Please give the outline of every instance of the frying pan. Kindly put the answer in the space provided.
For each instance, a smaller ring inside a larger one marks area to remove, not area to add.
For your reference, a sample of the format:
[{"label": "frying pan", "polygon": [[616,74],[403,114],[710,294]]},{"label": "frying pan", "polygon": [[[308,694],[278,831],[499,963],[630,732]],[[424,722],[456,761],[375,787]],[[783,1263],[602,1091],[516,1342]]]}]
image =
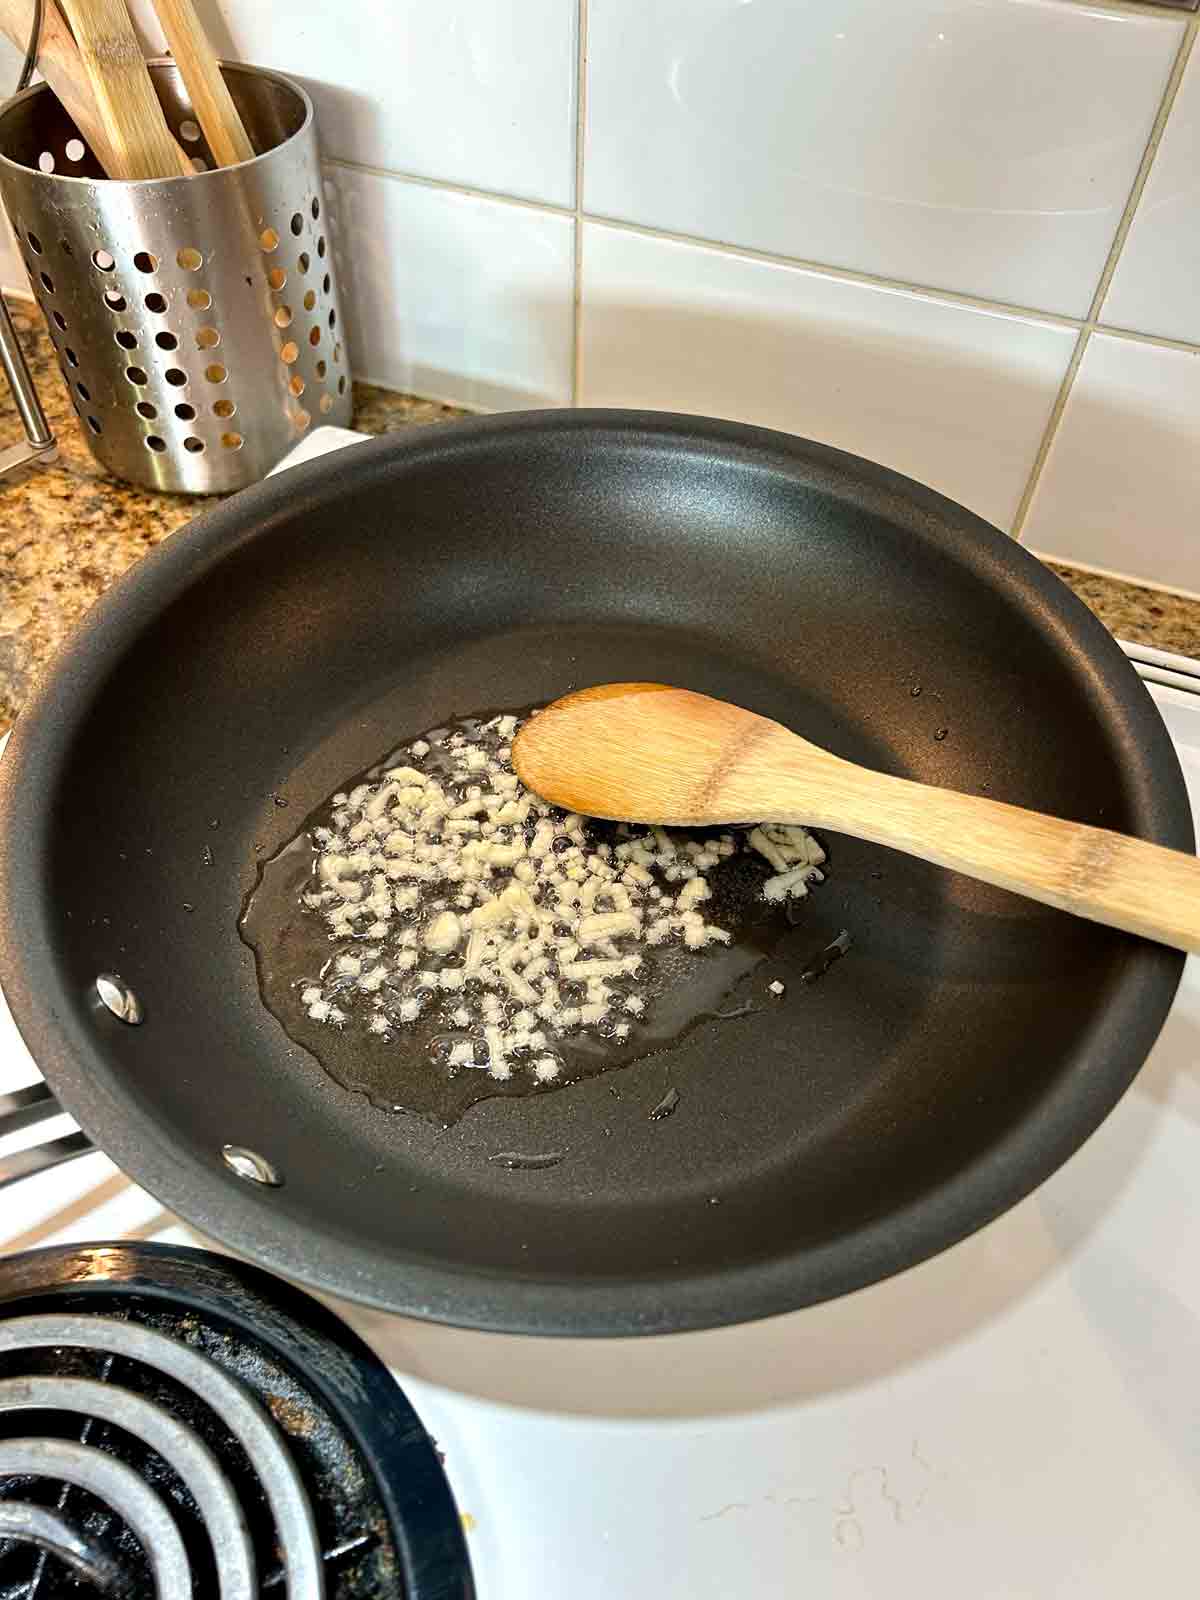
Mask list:
[{"label": "frying pan", "polygon": [[[482,1102],[449,1129],[381,1110],[336,1085],[263,1007],[236,920],[257,868],[312,807],[399,742],[459,712],[543,702],[575,686],[613,678],[669,681],[741,703],[856,761],[1191,849],[1194,843],[1181,772],[1153,705],[1106,631],[1038,561],[968,511],[888,470],[813,443],[738,425],[645,413],[579,412],[507,416],[383,438],[286,473],[208,512],[148,556],[94,608],[21,718],[0,771],[0,976],[30,1049],[66,1108],[132,1177],[206,1234],[286,1275],[380,1308],[497,1330],[624,1335],[707,1326],[796,1308],[864,1285],[948,1246],[1027,1194],[1083,1142],[1128,1086],[1159,1030],[1181,974],[1182,956],[863,843],[831,836],[829,881],[810,897],[770,974],[786,981],[844,928],[853,947],[822,979],[734,1021],[706,1021],[673,1050],[550,1094]],[[131,1028],[96,1002],[95,976],[115,969],[139,995],[146,1021]],[[226,1143],[258,1151],[284,1180],[272,1189],[239,1177],[221,1159]],[[561,1153],[557,1166],[515,1172],[488,1159],[510,1150]],[[672,1086],[680,1098],[670,1118],[648,1116]]]}]

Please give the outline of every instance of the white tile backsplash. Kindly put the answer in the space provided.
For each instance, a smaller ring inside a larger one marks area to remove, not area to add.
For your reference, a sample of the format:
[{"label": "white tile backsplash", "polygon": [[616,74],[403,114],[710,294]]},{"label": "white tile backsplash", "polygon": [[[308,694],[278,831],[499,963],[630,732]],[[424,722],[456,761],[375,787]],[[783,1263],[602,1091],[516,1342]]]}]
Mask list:
[{"label": "white tile backsplash", "polygon": [[[1115,240],[1121,243],[1099,325],[1200,345],[1200,46],[1167,105],[1200,18],[1123,0],[522,0],[519,5],[483,0],[364,0],[350,8],[296,0],[284,9],[254,0],[196,0],[217,50],[301,78],[317,104],[355,372],[380,383],[484,410],[531,405],[631,403],[745,418],[825,440],[912,473],[1009,528],[1036,469],[1041,471],[1023,536],[1057,555],[1200,592],[1194,506],[1200,482],[1185,443],[1200,412],[1200,369],[1189,355],[1094,333],[1061,419],[1053,405]],[[128,0],[147,49],[164,48],[152,0]],[[0,281],[20,288],[25,275],[0,226]],[[576,151],[581,30],[584,35],[586,138]],[[0,90],[15,81],[21,54],[0,42]],[[576,273],[576,203],[581,200],[582,270]],[[1136,183],[1148,152],[1154,157],[1140,198]]]},{"label": "white tile backsplash", "polygon": [[1074,344],[1073,330],[726,254],[714,249],[652,238],[591,222],[585,226],[581,403],[592,405],[631,405],[731,417],[806,435],[884,463],[940,489],[1003,527],[1015,514]]},{"label": "white tile backsplash", "polygon": [[571,386],[573,221],[557,214],[332,165],[325,171],[335,250],[350,328],[350,353],[355,374],[382,385],[485,410],[569,403]]},{"label": "white tile backsplash", "polygon": [[1182,21],[1048,0],[787,0],[590,0],[585,201],[589,213],[1065,314],[1085,314],[1127,200],[1181,35]]},{"label": "white tile backsplash", "polygon": [[1089,342],[1043,474],[1022,539],[1035,551],[1165,586],[1200,593],[1200,452],[1197,448],[1197,419],[1200,415],[1200,355],[1095,334]]},{"label": "white tile backsplash", "polygon": [[1106,324],[1200,344],[1200,51],[1194,49],[1103,306],[1102,319]]},{"label": "white tile backsplash", "polygon": [[198,8],[218,49],[227,56],[273,67],[302,79],[317,105],[323,152],[329,157],[426,176],[566,206],[573,204],[577,14],[576,0],[521,0],[517,6],[488,0],[358,0],[351,6],[330,5],[327,0],[292,0],[284,11],[258,0],[203,0]]}]

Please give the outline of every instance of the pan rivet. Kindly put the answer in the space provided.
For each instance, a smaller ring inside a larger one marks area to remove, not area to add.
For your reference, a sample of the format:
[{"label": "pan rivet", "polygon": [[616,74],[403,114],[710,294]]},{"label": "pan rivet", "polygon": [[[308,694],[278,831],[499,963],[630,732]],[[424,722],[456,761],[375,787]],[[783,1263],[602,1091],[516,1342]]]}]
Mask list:
[{"label": "pan rivet", "polygon": [[101,1002],[114,1016],[131,1025],[140,1024],[144,1019],[144,1014],[138,997],[119,975],[114,973],[101,973],[95,980],[96,992]]},{"label": "pan rivet", "polygon": [[281,1186],[284,1180],[271,1163],[258,1153],[245,1147],[226,1144],[222,1146],[222,1156],[228,1166],[241,1178],[270,1186]]}]

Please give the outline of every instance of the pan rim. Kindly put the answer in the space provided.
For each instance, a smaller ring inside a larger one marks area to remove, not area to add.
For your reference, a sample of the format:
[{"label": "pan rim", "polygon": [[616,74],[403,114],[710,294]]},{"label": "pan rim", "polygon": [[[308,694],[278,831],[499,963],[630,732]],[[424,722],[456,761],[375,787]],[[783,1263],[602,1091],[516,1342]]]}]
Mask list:
[{"label": "pan rim", "polygon": [[[124,1172],[195,1228],[276,1273],[377,1309],[488,1331],[575,1336],[616,1336],[701,1329],[793,1310],[864,1287],[935,1255],[982,1226],[1029,1194],[1090,1136],[1132,1082],[1168,1013],[1186,958],[1146,944],[1137,952],[1095,1019],[1086,1070],[1079,1064],[1051,1091],[1039,1119],[1021,1121],[985,1153],[909,1206],[822,1245],[703,1274],[593,1280],[489,1274],[372,1252],[330,1229],[319,1238],[256,1191],[181,1150],[137,1103],[120,1101],[86,1066],[89,1039],[70,1011],[41,998],[38,971],[53,968],[53,946],[32,841],[40,824],[34,797],[52,784],[116,652],[210,566],[285,516],[295,498],[341,497],[339,478],[319,459],[265,481],[203,514],[151,551],[96,602],[29,698],[0,767],[0,977],[19,1031],[63,1104]],[[902,505],[912,533],[954,553],[967,567],[1003,580],[1006,593],[1072,654],[1125,757],[1124,775],[1142,836],[1180,849],[1194,848],[1191,812],[1177,757],[1151,699],[1107,630],[1049,569],[1005,534],[944,496],[874,463],[811,441],[743,424],[641,411],[536,411],[420,428],[355,445],[345,452],[368,482],[432,455],[501,446],[515,438],[590,433],[643,446],[725,449],[826,480],[842,499],[866,509],[886,499],[892,521]]]}]

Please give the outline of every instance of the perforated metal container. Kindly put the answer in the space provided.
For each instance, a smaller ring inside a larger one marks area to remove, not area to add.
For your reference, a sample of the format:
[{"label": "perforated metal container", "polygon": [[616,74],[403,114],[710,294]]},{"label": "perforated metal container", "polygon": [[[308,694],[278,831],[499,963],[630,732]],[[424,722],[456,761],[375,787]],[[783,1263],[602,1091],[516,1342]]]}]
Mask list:
[{"label": "perforated metal container", "polygon": [[196,176],[136,182],[109,181],[54,95],[42,84],[12,99],[0,113],[0,189],[87,442],[98,460],[121,477],[150,487],[202,494],[233,490],[261,478],[313,424],[350,422],[351,385],[320,174],[313,108],[303,89],[274,73],[231,63],[222,64],[226,80],[255,148],[264,152],[248,163],[215,169],[176,66],[161,60],[149,64],[169,125],[197,168]]}]

